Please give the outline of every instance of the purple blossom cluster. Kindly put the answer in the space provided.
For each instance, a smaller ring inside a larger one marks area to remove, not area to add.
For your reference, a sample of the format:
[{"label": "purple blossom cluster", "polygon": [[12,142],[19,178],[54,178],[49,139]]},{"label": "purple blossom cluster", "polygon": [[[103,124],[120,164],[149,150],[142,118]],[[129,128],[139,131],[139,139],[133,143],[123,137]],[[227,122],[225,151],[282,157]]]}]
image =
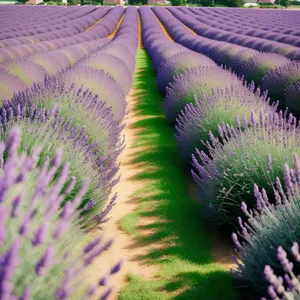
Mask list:
[{"label": "purple blossom cluster", "polygon": [[252,108],[258,116],[259,110],[262,109],[267,112],[275,112],[277,108],[277,104],[270,105],[269,100],[265,95],[260,97],[260,90],[254,91],[254,86],[244,87],[237,85],[228,86],[224,88],[219,87],[215,88],[211,88],[210,95],[204,93],[204,89],[202,88],[203,93],[200,99],[195,94],[195,103],[191,103],[186,105],[177,118],[176,131],[176,138],[180,157],[184,162],[189,163],[193,153],[197,149],[207,151],[205,143],[212,135],[219,138],[219,124],[227,124],[235,127],[237,117],[241,118],[245,116],[249,118]]},{"label": "purple blossom cluster", "polygon": [[183,52],[173,55],[162,63],[159,72],[158,72],[156,81],[158,89],[162,92],[166,92],[166,87],[169,86],[172,81],[179,75],[184,73],[191,68],[195,68],[199,66],[217,66],[212,60],[205,56],[192,51],[187,50]]},{"label": "purple blossom cluster", "polygon": [[[88,189],[88,180],[83,184],[76,194],[72,202],[68,202],[62,209],[59,208],[62,200],[75,189],[76,179],[69,175],[70,164],[61,165],[63,153],[59,151],[51,158],[47,157],[39,168],[35,165],[40,158],[41,148],[35,147],[30,155],[18,154],[21,138],[19,128],[13,128],[8,136],[6,144],[0,143],[1,161],[0,187],[1,191],[0,210],[0,275],[0,291],[1,299],[35,299],[39,297],[61,299],[68,299],[75,296],[81,299],[90,299],[94,297],[101,299],[107,299],[112,290],[108,279],[121,269],[123,261],[119,262],[100,278],[97,285],[90,285],[83,276],[86,268],[92,264],[98,256],[110,247],[112,240],[105,241],[102,237],[85,239],[80,232],[78,220],[79,214],[77,208]],[[5,162],[3,159],[5,153]]]},{"label": "purple blossom cluster", "polygon": [[[280,245],[277,250],[277,258],[281,265],[281,266],[285,273],[283,277],[275,275],[273,269],[269,265],[265,266],[264,271],[265,276],[268,281],[270,285],[268,289],[268,294],[269,298],[274,299],[281,299],[279,298],[288,299],[297,299],[300,295],[300,278],[298,274],[293,271],[294,266],[292,262],[291,263],[287,257],[287,253]],[[291,248],[291,252],[296,263],[298,264],[300,263],[299,244],[296,242],[294,242]],[[264,300],[267,298],[261,298]],[[287,287],[284,286],[285,283]]]},{"label": "purple blossom cluster", "polygon": [[275,197],[273,186],[276,181],[276,177],[283,178],[282,166],[287,162],[291,160],[293,153],[298,153],[300,142],[298,134],[299,130],[296,123],[296,118],[291,115],[287,116],[281,112],[279,113],[260,111],[258,116],[252,110],[249,119],[244,115],[242,119],[236,118],[236,126],[230,126],[225,123],[218,125],[218,132],[219,138],[210,133],[210,141],[205,143],[208,149],[208,154],[203,151],[196,150],[195,155],[192,155],[193,165],[192,175],[199,188],[199,199],[204,203],[207,210],[207,215],[216,223],[226,223],[232,226],[236,225],[236,218],[240,212],[240,204],[243,200],[249,207],[253,206],[253,201],[254,195],[251,187],[257,182],[260,186],[264,188],[272,201]]},{"label": "purple blossom cluster", "polygon": [[[289,64],[291,61],[285,57],[277,54],[271,53],[262,53],[256,55],[252,57],[240,67],[240,74],[242,74],[246,80],[250,81],[253,80],[258,86],[261,82],[264,76],[268,71],[272,71],[285,65]],[[274,100],[278,100],[275,97]]]},{"label": "purple blossom cluster", "polygon": [[288,106],[292,113],[298,116],[300,114],[299,105],[300,94],[299,93],[299,89],[297,90],[300,80],[300,62],[292,62],[284,65],[268,72],[262,79],[262,89],[268,92],[271,97],[279,100],[284,105]]},{"label": "purple blossom cluster", "polygon": [[123,143],[120,139],[121,133],[124,127],[119,121],[114,120],[114,116],[111,107],[108,107],[104,101],[100,99],[98,95],[94,95],[90,90],[79,89],[73,84],[70,88],[66,88],[65,84],[61,81],[59,77],[52,76],[45,78],[43,83],[35,84],[29,89],[15,94],[9,101],[4,101],[3,105],[3,109],[8,112],[11,108],[16,116],[20,110],[35,108],[45,108],[49,110],[55,105],[60,106],[60,114],[67,120],[72,119],[74,124],[85,126],[86,134],[91,138],[99,143],[98,150],[100,155],[104,158],[108,158],[115,161],[123,147]]},{"label": "purple blossom cluster", "polygon": [[164,106],[164,111],[168,120],[174,123],[181,112],[188,103],[195,103],[195,97],[200,101],[204,95],[202,94],[210,95],[212,91],[212,88],[225,88],[234,85],[243,90],[244,88],[243,82],[235,74],[220,68],[217,66],[208,66],[205,65],[189,69],[185,72],[175,77],[174,79],[167,88]]},{"label": "purple blossom cluster", "polygon": [[39,82],[46,74],[46,70],[41,66],[24,60],[11,60],[4,63],[0,64],[0,69],[6,71],[22,80],[26,86],[30,86],[34,84],[35,82]]},{"label": "purple blossom cluster", "polygon": [[[240,232],[231,234],[238,254],[237,269],[232,271],[234,276],[243,280],[250,285],[253,290],[259,295],[265,295],[269,299],[298,299],[300,293],[299,286],[299,273],[298,269],[299,257],[299,238],[297,234],[300,227],[299,218],[299,191],[300,161],[298,156],[294,153],[293,158],[294,167],[292,168],[286,163],[283,168],[284,177],[282,181],[277,177],[274,186],[275,200],[277,201],[272,203],[273,199],[269,198],[265,189],[260,190],[256,184],[254,186],[254,194],[256,202],[256,208],[252,210],[248,208],[247,204],[243,202],[241,207],[243,212],[247,219],[246,223],[242,218],[238,218],[240,228]],[[291,262],[291,258],[295,260],[297,264],[295,265]],[[283,249],[289,249],[287,252]]]},{"label": "purple blossom cluster", "polygon": [[22,90],[26,89],[26,86],[22,80],[18,77],[14,75],[13,75],[4,69],[0,69],[0,100],[2,100],[6,98],[7,97],[12,97],[14,93]]},{"label": "purple blossom cluster", "polygon": [[121,121],[124,117],[126,112],[126,108],[127,104],[125,99],[125,95],[123,91],[116,80],[111,76],[102,70],[95,70],[87,66],[77,66],[77,65],[73,68],[67,69],[67,70],[59,74],[58,77],[65,85],[67,89],[71,87],[71,85],[75,83],[77,86],[81,86],[85,89],[89,89],[93,94],[98,94],[100,99],[105,102],[108,107],[112,107],[115,119]]}]

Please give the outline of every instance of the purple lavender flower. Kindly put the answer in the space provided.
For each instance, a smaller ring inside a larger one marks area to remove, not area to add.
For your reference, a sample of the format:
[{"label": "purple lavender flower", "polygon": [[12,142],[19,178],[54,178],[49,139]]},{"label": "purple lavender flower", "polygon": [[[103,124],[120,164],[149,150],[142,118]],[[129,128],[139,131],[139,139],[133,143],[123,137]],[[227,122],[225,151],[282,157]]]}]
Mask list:
[{"label": "purple lavender flower", "polygon": [[[278,178],[276,178],[276,203],[271,205],[272,197],[267,195],[263,188],[261,192],[256,184],[255,187],[255,197],[257,201],[263,199],[266,204],[259,211],[257,206],[254,210],[245,210],[248,221],[240,224],[241,229],[247,227],[247,233],[243,230],[239,234],[243,240],[242,247],[237,246],[240,263],[237,270],[233,272],[234,276],[246,281],[261,295],[268,295],[276,299],[291,299],[300,293],[300,285],[299,280],[294,273],[298,269],[298,265],[292,263],[291,258],[299,263],[299,247],[296,233],[299,229],[300,225],[297,211],[299,210],[299,190],[300,188],[298,180],[291,180],[292,176],[298,177],[299,173],[297,166],[298,157],[294,154],[295,169],[291,169],[286,163],[282,169],[285,176],[281,175],[281,178],[285,177],[285,183],[284,188]],[[293,244],[291,251],[285,251],[290,244]],[[275,275],[277,272],[280,276]]]},{"label": "purple lavender flower", "polygon": [[95,70],[102,70],[114,78],[118,83],[122,89],[125,95],[129,92],[132,84],[132,78],[131,73],[127,66],[123,60],[111,54],[105,53],[100,52],[90,55],[84,59],[80,61],[79,66],[86,66],[91,68]]},{"label": "purple lavender flower", "polygon": [[300,62],[291,62],[271,70],[263,77],[261,86],[263,91],[267,91],[270,97],[275,100],[280,100],[284,104],[288,105],[293,104],[293,101],[289,101],[289,96],[286,97],[287,101],[285,103],[285,91],[287,87],[292,86],[297,83],[300,79]]},{"label": "purple lavender flower", "polygon": [[112,107],[112,112],[113,110],[115,120],[122,120],[125,115],[126,111],[126,105],[125,96],[122,90],[119,86],[115,79],[109,75],[105,72],[100,70],[93,70],[87,67],[81,67],[77,67],[71,68],[66,71],[59,74],[58,76],[60,80],[64,82],[66,87],[69,88],[74,82],[78,86],[83,85],[85,89],[89,89],[94,95],[98,94],[100,99],[105,102],[108,107]]},{"label": "purple lavender flower", "polygon": [[285,97],[284,102],[293,113],[297,116],[299,116],[300,112],[299,100],[300,98],[300,80],[293,85],[292,84],[286,87],[285,92]]},{"label": "purple lavender flower", "polygon": [[[260,53],[250,58],[247,62],[245,62],[242,66],[240,70],[240,74],[242,74],[246,80],[250,81],[254,81],[256,84],[260,84],[264,75],[269,71],[285,65],[291,62],[289,59],[281,55],[272,53]],[[276,101],[279,99],[274,99],[272,100]]]},{"label": "purple lavender flower", "polygon": [[174,122],[180,112],[184,108],[186,104],[195,103],[195,97],[199,100],[201,100],[203,95],[211,95],[211,88],[225,88],[231,86],[244,86],[241,80],[234,74],[213,66],[206,67],[202,66],[203,67],[191,68],[184,73],[175,77],[173,82],[167,87],[164,105],[164,111],[166,116],[169,121]]},{"label": "purple lavender flower", "polygon": [[[0,233],[8,226],[9,230],[9,238],[3,237],[0,253],[0,289],[2,297],[13,299],[18,297],[22,299],[36,298],[38,294],[46,298],[53,298],[56,294],[61,300],[73,295],[80,297],[84,295],[89,290],[89,283],[81,281],[81,287],[79,291],[73,283],[82,277],[87,255],[91,262],[112,244],[112,240],[102,245],[99,238],[89,245],[79,246],[80,240],[85,234],[79,226],[80,214],[77,208],[88,188],[85,183],[77,193],[73,201],[69,201],[66,206],[70,207],[67,219],[58,218],[59,204],[66,195],[64,187],[68,180],[68,165],[61,167],[60,162],[61,153],[54,159],[49,159],[40,167],[35,166],[38,159],[34,156],[42,154],[41,152],[33,150],[33,156],[18,155],[19,144],[22,140],[19,135],[21,130],[12,129],[6,148],[7,155],[0,180],[0,187],[4,187],[6,192],[0,204],[0,208],[7,207],[8,212],[18,209],[17,215],[7,213],[5,218],[1,218]],[[111,275],[118,271],[122,264],[118,264],[112,268]],[[17,216],[24,228],[20,233],[16,220]],[[62,225],[64,228],[61,234],[55,236],[56,229]],[[13,190],[22,189],[22,197],[14,195]],[[39,280],[40,276],[44,277],[43,283]],[[62,278],[61,274],[65,272],[66,277]],[[18,287],[14,286],[14,282],[18,282]],[[22,181],[18,180],[22,173]],[[61,172],[56,171],[61,168]],[[47,284],[51,281],[51,285]]]},{"label": "purple lavender flower", "polygon": [[7,71],[11,74],[18,77],[19,79],[23,81],[26,86],[30,86],[35,82],[39,82],[46,74],[46,70],[42,67],[31,62],[24,60],[11,60],[13,61],[8,61],[0,65],[0,68],[2,68]]},{"label": "purple lavender flower", "polygon": [[53,259],[56,253],[55,254],[55,249],[51,247],[47,248],[44,254],[37,263],[35,267],[35,268],[37,275],[42,276],[44,276],[47,270],[52,264]]},{"label": "purple lavender flower", "polygon": [[251,114],[252,123],[256,123],[253,110],[252,114],[250,110],[254,108],[258,118],[260,110],[267,112],[275,111],[277,107],[276,103],[270,107],[269,100],[264,96],[260,96],[260,92],[258,89],[254,94],[251,86],[231,85],[223,89],[219,88],[212,88],[209,95],[203,94],[199,100],[196,96],[194,104],[187,104],[182,112],[178,115],[176,127],[176,138],[179,149],[180,156],[185,162],[189,162],[191,155],[195,150],[195,148],[207,150],[204,142],[210,138],[214,144],[216,141],[210,136],[211,134],[217,138],[222,137],[222,134],[218,131],[223,129],[217,125],[223,122],[230,125],[235,125],[242,130],[239,119],[245,114],[249,117]]},{"label": "purple lavender flower", "polygon": [[158,88],[161,92],[165,92],[166,88],[173,80],[175,76],[185,73],[188,69],[196,67],[202,67],[215,66],[215,63],[210,59],[203,55],[190,51],[186,51],[172,56],[164,62],[161,65],[157,76],[157,80],[156,80]]},{"label": "purple lavender flower", "polygon": [[[207,217],[217,223],[223,224],[225,222],[234,225],[240,210],[240,205],[243,200],[250,209],[254,204],[253,200],[254,196],[252,186],[258,181],[261,188],[264,188],[264,194],[260,194],[257,203],[261,211],[268,204],[265,200],[267,194],[273,201],[274,191],[273,187],[277,181],[278,176],[281,180],[285,178],[288,189],[298,177],[297,172],[291,174],[286,168],[284,172],[282,166],[293,159],[293,153],[298,154],[298,145],[300,145],[300,140],[294,132],[298,132],[299,128],[289,124],[289,120],[281,113],[268,112],[264,114],[264,126],[261,126],[261,117],[255,117],[256,124],[251,123],[246,117],[242,123],[243,130],[235,128],[225,123],[221,126],[223,134],[217,143],[215,139],[205,144],[209,152],[210,162],[203,158],[203,154],[196,151],[193,161],[193,171],[194,177],[199,188],[199,199],[206,207],[211,202],[215,208],[213,215],[211,209],[207,209]],[[272,153],[272,168],[267,168],[270,161],[270,153]],[[277,187],[278,191],[282,194],[281,190]]]}]

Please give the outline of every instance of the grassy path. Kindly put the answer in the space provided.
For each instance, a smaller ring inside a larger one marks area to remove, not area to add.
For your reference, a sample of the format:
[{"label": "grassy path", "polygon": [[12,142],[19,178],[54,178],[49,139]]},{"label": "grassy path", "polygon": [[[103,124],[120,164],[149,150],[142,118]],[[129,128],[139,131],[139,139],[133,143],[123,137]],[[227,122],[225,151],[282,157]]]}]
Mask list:
[{"label": "grassy path", "polygon": [[[200,219],[200,207],[187,196],[185,177],[178,159],[173,129],[164,117],[162,108],[163,98],[156,89],[155,77],[150,60],[144,49],[138,49],[137,56],[137,71],[134,76],[133,91],[133,97],[136,101],[131,115],[137,119],[129,128],[135,132],[135,137],[132,145],[134,150],[130,156],[131,169],[135,169],[135,174],[130,178],[131,184],[144,183],[130,198],[130,204],[135,205],[135,209],[123,216],[120,221],[120,226],[135,243],[136,247],[129,249],[136,254],[133,260],[143,266],[156,267],[151,269],[151,277],[131,269],[128,285],[122,288],[119,300],[203,299],[233,300],[237,298],[233,291],[230,275],[224,269],[222,265],[213,262],[210,239]],[[140,246],[144,249],[142,254],[137,253]]]}]

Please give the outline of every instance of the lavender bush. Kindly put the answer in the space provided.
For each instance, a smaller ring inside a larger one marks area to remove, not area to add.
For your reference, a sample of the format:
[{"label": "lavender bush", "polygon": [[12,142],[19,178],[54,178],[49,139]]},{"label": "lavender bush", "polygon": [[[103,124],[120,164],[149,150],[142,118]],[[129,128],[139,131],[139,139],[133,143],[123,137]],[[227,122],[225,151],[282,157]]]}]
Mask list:
[{"label": "lavender bush", "polygon": [[204,92],[207,95],[211,95],[211,88],[224,88],[231,85],[243,86],[243,82],[234,74],[215,66],[207,66],[209,67],[201,66],[203,67],[192,68],[181,74],[175,77],[173,82],[167,87],[164,105],[164,111],[166,116],[169,121],[174,122],[180,112],[185,106],[186,104],[195,102],[195,95],[200,102]]},{"label": "lavender bush", "polygon": [[149,55],[151,55],[151,59],[153,68],[157,73],[161,69],[161,65],[169,59],[175,55],[179,55],[181,53],[190,53],[190,51],[182,46],[177,44],[173,45],[172,41],[166,40],[167,41],[159,39],[159,36],[156,38],[154,34],[152,37],[153,41],[153,42],[152,44],[151,42],[151,37],[147,40],[147,44],[151,43],[151,44],[151,48],[148,51]]},{"label": "lavender bush", "polygon": [[74,85],[67,89],[58,76],[46,76],[43,83],[35,84],[31,88],[17,94],[9,101],[4,101],[3,106],[7,112],[11,107],[17,113],[18,109],[23,110],[24,108],[28,109],[32,106],[42,109],[43,108],[47,111],[52,109],[55,104],[59,105],[61,114],[65,119],[65,121],[72,119],[72,126],[77,124],[81,127],[85,126],[85,131],[91,140],[98,141],[98,149],[99,155],[103,158],[115,159],[123,147],[123,143],[120,139],[121,132],[124,126],[120,124],[120,122],[115,120],[111,108],[106,106],[106,103],[101,100],[98,95],[94,96],[89,90],[85,90]]},{"label": "lavender bush", "polygon": [[285,99],[284,101],[288,107],[295,115],[299,116],[300,114],[300,81],[297,81],[295,84],[291,85],[288,86],[285,90]]},{"label": "lavender bush", "polygon": [[10,73],[11,74],[18,77],[19,79],[23,81],[26,86],[29,86],[36,82],[40,81],[46,74],[46,70],[42,67],[38,65],[32,63],[28,61],[22,60],[13,60],[0,64],[0,69],[4,69]]},{"label": "lavender bush", "polygon": [[[269,71],[287,64],[291,62],[289,59],[281,55],[273,53],[259,53],[251,58],[241,66],[240,73],[243,74],[245,79],[249,81],[253,80],[256,84],[260,84],[262,79],[265,74]],[[273,99],[276,100],[278,99]]]},{"label": "lavender bush", "polygon": [[15,92],[22,90],[26,88],[26,86],[23,81],[18,78],[18,77],[11,74],[7,71],[3,69],[0,69],[0,99],[1,103],[4,99],[9,98],[11,98]]},{"label": "lavender bush", "polygon": [[60,56],[58,52],[53,53],[54,51],[53,52],[45,53],[39,53],[31,56],[27,58],[27,60],[43,67],[49,75],[53,75],[61,71],[66,68],[70,65],[70,61],[67,56],[61,53]]},{"label": "lavender bush", "polygon": [[[288,86],[296,84],[300,79],[300,62],[292,62],[287,64],[286,64],[277,68],[266,73],[262,80],[262,90],[266,91],[267,90],[270,97],[277,99],[281,101],[283,105],[286,105],[285,101],[285,91]],[[289,100],[288,96],[286,100]]]},{"label": "lavender bush", "polygon": [[79,65],[88,67],[97,70],[102,70],[115,79],[123,90],[124,94],[127,94],[131,87],[132,83],[132,76],[128,68],[124,62],[120,59],[110,54],[102,53],[100,52],[95,54],[91,55],[80,61]]},{"label": "lavender bush", "polygon": [[[90,286],[84,276],[85,269],[102,253],[109,248],[112,242],[111,240],[104,242],[101,237],[93,238],[85,234],[79,229],[80,219],[77,208],[88,189],[88,182],[85,181],[72,200],[65,205],[63,209],[59,209],[61,201],[74,191],[76,179],[69,174],[70,164],[60,165],[63,160],[60,150],[51,158],[47,157],[39,168],[35,165],[40,158],[41,148],[34,148],[29,156],[18,152],[22,138],[17,128],[12,128],[5,144],[0,144],[1,163],[0,180],[1,197],[0,204],[0,291],[1,299],[69,299],[73,296],[79,299],[90,299],[94,297],[101,299],[107,299],[111,291],[109,284],[109,278],[121,268],[122,260],[99,280],[99,286]],[[106,289],[100,289],[102,285]]]},{"label": "lavender bush", "polygon": [[202,142],[208,140],[211,133],[216,137],[219,137],[218,128],[219,124],[223,123],[235,126],[236,117],[242,118],[243,116],[250,117],[250,112],[252,108],[258,117],[261,108],[266,112],[276,111],[278,105],[274,104],[270,106],[266,95],[260,97],[260,91],[258,88],[255,92],[255,87],[253,83],[250,87],[244,86],[230,86],[224,89],[219,88],[211,89],[211,95],[203,95],[201,99],[195,98],[195,103],[187,104],[184,109],[179,115],[177,119],[176,130],[176,136],[180,157],[186,162],[190,162],[192,154],[196,148],[207,151],[206,145]]},{"label": "lavender bush", "polygon": [[258,54],[256,50],[252,49],[244,48],[246,49],[241,50],[235,55],[230,59],[229,60],[227,66],[236,72],[237,74],[242,75],[241,72],[241,68],[243,64],[247,62],[253,57]]},{"label": "lavender bush", "polygon": [[[283,295],[285,289],[289,292],[293,291],[298,292],[299,285],[292,274],[293,265],[286,260],[293,255],[299,258],[299,250],[296,243],[287,254],[287,256],[283,248],[287,249],[294,241],[299,243],[299,238],[298,234],[300,226],[299,216],[298,212],[300,208],[299,204],[300,188],[299,184],[300,172],[300,161],[297,155],[293,153],[293,161],[294,167],[292,170],[286,162],[280,176],[283,180],[276,177],[274,185],[274,197],[268,197],[265,189],[260,190],[256,184],[254,186],[254,194],[256,201],[256,209],[250,210],[245,202],[242,203],[242,209],[248,220],[246,224],[239,217],[239,224],[242,230],[238,234],[240,238],[234,233],[232,237],[239,255],[238,269],[232,272],[234,276],[245,281],[257,292],[262,295],[267,295],[268,291],[271,299],[284,299]],[[283,277],[275,279],[273,271]],[[270,282],[272,286],[268,288]],[[282,282],[284,278],[286,282]]]},{"label": "lavender bush", "polygon": [[134,71],[135,62],[135,58],[131,53],[129,48],[124,45],[118,45],[116,48],[112,42],[111,44],[109,44],[101,50],[101,53],[111,54],[112,55],[119,58],[123,57],[127,58],[123,60],[126,65],[131,73]]},{"label": "lavender bush", "polygon": [[90,68],[81,66],[75,66],[57,75],[64,83],[67,88],[71,87],[74,83],[78,86],[81,86],[85,89],[89,89],[94,95],[98,94],[100,99],[105,102],[108,107],[112,107],[112,110],[115,120],[121,121],[124,117],[126,113],[126,109],[127,105],[124,93],[115,79],[111,76],[105,72],[100,70],[94,70]]},{"label": "lavender bush", "polygon": [[[25,152],[30,155],[37,144],[42,148],[38,162],[38,166],[42,164],[46,157],[51,156],[60,148],[63,149],[62,162],[70,162],[70,173],[75,176],[78,183],[77,187],[81,186],[87,177],[90,182],[89,188],[80,206],[83,207],[87,204],[85,212],[89,217],[86,220],[86,226],[95,226],[95,223],[101,223],[106,216],[102,216],[102,212],[99,213],[99,209],[103,208],[112,187],[117,181],[112,181],[118,171],[118,166],[116,166],[114,161],[107,161],[99,156],[97,152],[98,146],[98,142],[91,141],[89,144],[89,138],[85,133],[85,127],[80,128],[78,125],[72,126],[72,119],[66,120],[60,116],[58,107],[54,107],[51,111],[45,112],[45,110],[35,110],[32,106],[29,113],[31,115],[27,118],[25,109],[21,110],[18,105],[18,111],[14,113],[12,107],[7,112],[3,107],[1,119],[2,126],[1,131],[1,139],[6,141],[9,136],[11,130],[16,124],[20,127],[22,134],[19,150]],[[71,199],[71,196],[64,200],[62,204]]]},{"label": "lavender bush", "polygon": [[[228,62],[234,57],[235,57],[242,52],[241,51],[245,50],[244,48],[236,45],[233,45],[229,43],[218,43],[220,44],[216,44],[216,46],[212,47],[212,48],[209,54],[209,55],[213,61],[214,60],[217,64],[221,65],[228,65]],[[255,52],[255,50],[252,51]],[[244,58],[245,60],[245,55]]]},{"label": "lavender bush", "polygon": [[182,74],[192,67],[217,66],[212,60],[205,56],[195,52],[191,51],[186,51],[181,53],[173,55],[162,63],[158,72],[156,81],[158,89],[163,93],[166,89],[166,88],[173,80],[176,75]]},{"label": "lavender bush", "polygon": [[199,188],[199,199],[205,206],[208,218],[217,224],[228,223],[234,226],[237,215],[239,215],[241,202],[244,201],[249,207],[253,207],[254,204],[252,187],[254,183],[265,189],[267,194],[272,198],[274,197],[273,186],[276,180],[276,177],[283,178],[282,166],[286,162],[292,159],[292,153],[298,153],[300,142],[299,127],[295,127],[296,119],[290,115],[288,119],[280,113],[279,114],[273,113],[268,114],[261,110],[258,117],[252,110],[249,121],[245,116],[242,121],[237,117],[235,128],[222,123],[218,128],[220,139],[215,138],[210,132],[210,143],[206,143],[209,150],[209,156],[202,151],[197,150],[192,157],[194,169],[192,171],[193,176]]}]

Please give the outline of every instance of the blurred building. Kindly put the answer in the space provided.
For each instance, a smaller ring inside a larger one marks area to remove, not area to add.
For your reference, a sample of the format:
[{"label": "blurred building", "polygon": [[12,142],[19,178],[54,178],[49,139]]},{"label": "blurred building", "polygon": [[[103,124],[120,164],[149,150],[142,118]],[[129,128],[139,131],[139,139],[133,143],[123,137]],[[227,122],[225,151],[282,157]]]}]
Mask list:
[{"label": "blurred building", "polygon": [[40,3],[44,1],[42,0],[30,0],[28,1],[24,4],[29,5],[31,4],[35,5]]},{"label": "blurred building", "polygon": [[148,5],[167,5],[166,0],[148,0]]},{"label": "blurred building", "polygon": [[106,5],[124,5],[125,3],[125,1],[123,0],[103,0],[103,4]]},{"label": "blurred building", "polygon": [[260,4],[264,3],[265,4],[274,4],[275,2],[275,0],[258,0],[257,3]]}]

